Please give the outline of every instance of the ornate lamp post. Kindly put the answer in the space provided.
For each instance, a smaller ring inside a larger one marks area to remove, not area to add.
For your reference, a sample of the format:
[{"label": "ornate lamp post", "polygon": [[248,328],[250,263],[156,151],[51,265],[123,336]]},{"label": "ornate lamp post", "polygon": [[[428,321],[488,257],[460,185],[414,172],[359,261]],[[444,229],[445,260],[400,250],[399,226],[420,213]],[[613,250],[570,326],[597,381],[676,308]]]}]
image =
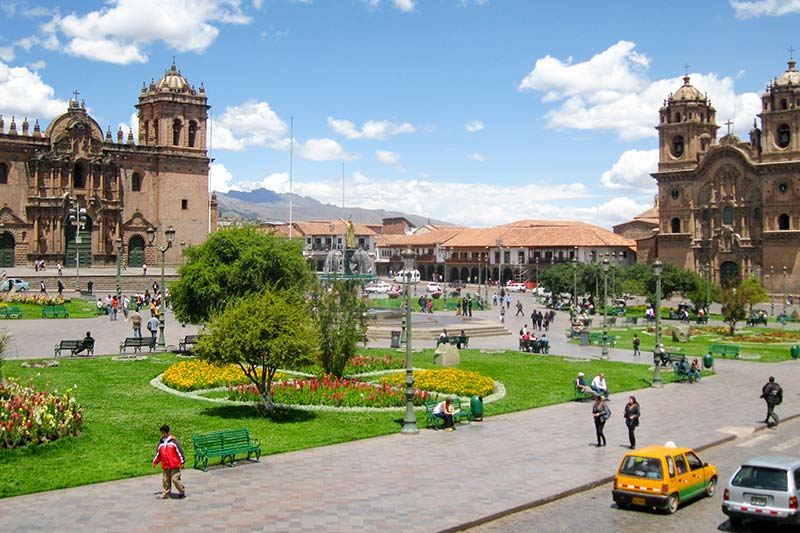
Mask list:
[{"label": "ornate lamp post", "polygon": [[401,434],[410,435],[418,434],[418,429],[416,423],[416,415],[414,411],[413,399],[414,395],[414,379],[412,367],[412,339],[411,332],[412,328],[410,296],[410,287],[413,265],[413,251],[407,248],[402,253],[405,274],[404,280],[406,331],[406,409]]},{"label": "ornate lamp post", "polygon": [[660,368],[660,357],[662,352],[661,337],[661,277],[663,270],[663,263],[656,259],[653,265],[653,269],[656,280],[655,311],[656,324],[655,337],[655,341],[656,345],[654,351],[654,370],[653,387],[658,388],[663,386]]},{"label": "ornate lamp post", "polygon": [[603,305],[604,312],[603,317],[603,327],[601,360],[609,359],[608,348],[608,334],[607,311],[607,297],[608,281],[609,261],[607,257],[605,257],[602,264],[604,282]]},{"label": "ornate lamp post", "polygon": [[76,291],[80,291],[80,269],[80,257],[79,246],[81,243],[81,238],[80,233],[85,227],[87,216],[87,212],[86,208],[81,208],[77,198],[74,202],[69,210],[69,221],[71,225],[75,226],[75,255],[76,277]]},{"label": "ornate lamp post", "polygon": [[[616,298],[616,284],[615,275],[617,264],[617,251],[612,252],[611,271],[611,279],[612,277],[611,290],[612,300]],[[619,259],[621,260],[621,253],[620,251]]]},{"label": "ornate lamp post", "polygon": [[539,282],[539,256],[536,256],[535,258],[536,278],[536,282],[538,288]]},{"label": "ornate lamp post", "polygon": [[785,320],[787,309],[787,297],[788,299],[787,290],[787,266],[783,266],[783,315]]},{"label": "ornate lamp post", "polygon": [[706,283],[706,294],[705,303],[706,313],[708,313],[710,309],[710,281],[711,283],[710,274],[710,265],[708,262],[703,265],[703,270]]},{"label": "ornate lamp post", "polygon": [[771,278],[770,287],[770,316],[774,316],[774,290],[773,286],[774,280],[774,266],[770,266],[770,275],[768,275],[768,278]]},{"label": "ornate lamp post", "polygon": [[116,240],[116,245],[117,250],[116,257],[116,289],[117,299],[120,306],[122,306],[121,291],[121,260],[123,245],[122,247],[123,242],[121,238],[118,237]]},{"label": "ornate lamp post", "polygon": [[498,269],[498,288],[502,288],[502,278],[503,270],[502,272],[503,258],[503,238],[496,238],[496,244],[499,248],[500,259]]},{"label": "ornate lamp post", "polygon": [[489,249],[490,248],[486,247],[486,252],[485,250],[483,259],[485,263],[485,271],[486,273],[484,283],[484,306],[488,305],[488,289],[489,267]]},{"label": "ornate lamp post", "polygon": [[[157,344],[161,349],[165,349],[165,299],[164,295],[165,289],[165,254],[171,247],[176,233],[172,226],[169,226],[164,232],[166,239],[166,244],[156,249],[162,254],[161,275],[161,285],[160,289],[161,293],[159,309],[159,334]],[[148,242],[152,245],[155,239],[156,229],[152,227],[147,229]]]},{"label": "ornate lamp post", "polygon": [[575,253],[572,258],[573,274],[573,305],[570,311],[571,319],[571,323],[574,324],[575,322],[575,315],[577,312],[578,307],[577,288],[577,253]]}]

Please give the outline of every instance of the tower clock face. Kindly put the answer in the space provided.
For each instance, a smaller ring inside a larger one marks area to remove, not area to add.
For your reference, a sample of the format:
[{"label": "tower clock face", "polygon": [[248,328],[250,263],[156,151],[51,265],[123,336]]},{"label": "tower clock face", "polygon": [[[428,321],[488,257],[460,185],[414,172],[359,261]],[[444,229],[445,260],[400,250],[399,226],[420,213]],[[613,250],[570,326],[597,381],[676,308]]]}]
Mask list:
[{"label": "tower clock face", "polygon": [[677,135],[672,138],[670,149],[672,156],[677,158],[682,156],[684,152],[684,141],[682,136]]}]

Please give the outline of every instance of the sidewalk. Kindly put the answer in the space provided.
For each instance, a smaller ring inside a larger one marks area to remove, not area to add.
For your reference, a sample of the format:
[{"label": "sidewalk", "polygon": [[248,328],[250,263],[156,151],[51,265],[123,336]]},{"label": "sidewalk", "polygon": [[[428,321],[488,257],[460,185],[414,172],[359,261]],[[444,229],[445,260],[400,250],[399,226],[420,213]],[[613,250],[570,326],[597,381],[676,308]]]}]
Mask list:
[{"label": "sidewalk", "polygon": [[[202,529],[286,531],[438,531],[474,521],[611,476],[625,450],[628,435],[621,415],[627,394],[612,394],[611,403],[614,413],[607,426],[608,447],[594,448],[594,428],[588,403],[570,403],[503,415],[461,426],[454,432],[423,430],[416,436],[393,435],[265,457],[258,464],[240,462],[234,467],[214,467],[206,473],[188,469],[183,474],[188,496],[186,500],[157,501],[161,477],[150,476],[0,500],[0,521],[7,530],[143,531],[158,527],[188,531]],[[681,445],[698,447],[735,435],[750,434],[764,417],[764,404],[757,396],[770,373],[788,390],[778,412],[784,417],[800,413],[800,396],[786,386],[800,379],[800,366],[795,360],[772,365],[722,360],[717,362],[717,375],[694,385],[674,384],[635,392],[642,406],[642,424],[636,435],[641,446],[673,440]],[[582,357],[599,352],[561,343],[555,353]],[[628,357],[629,350],[611,350],[614,360]],[[562,314],[553,335],[554,340],[565,321]]]}]

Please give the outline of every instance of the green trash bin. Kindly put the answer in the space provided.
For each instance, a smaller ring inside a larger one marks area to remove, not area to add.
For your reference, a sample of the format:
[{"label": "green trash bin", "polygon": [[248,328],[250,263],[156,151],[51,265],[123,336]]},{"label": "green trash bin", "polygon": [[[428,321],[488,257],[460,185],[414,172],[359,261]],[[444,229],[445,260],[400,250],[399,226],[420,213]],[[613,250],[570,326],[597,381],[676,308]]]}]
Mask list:
[{"label": "green trash bin", "polygon": [[483,401],[482,397],[476,395],[471,397],[470,404],[470,408],[472,416],[474,420],[482,420],[483,416]]},{"label": "green trash bin", "polygon": [[799,356],[800,358],[800,346],[796,345],[792,345],[790,350],[791,356],[794,359],[798,359]]},{"label": "green trash bin", "polygon": [[703,362],[704,368],[709,369],[713,368],[713,356],[711,353],[707,353],[703,358]]}]

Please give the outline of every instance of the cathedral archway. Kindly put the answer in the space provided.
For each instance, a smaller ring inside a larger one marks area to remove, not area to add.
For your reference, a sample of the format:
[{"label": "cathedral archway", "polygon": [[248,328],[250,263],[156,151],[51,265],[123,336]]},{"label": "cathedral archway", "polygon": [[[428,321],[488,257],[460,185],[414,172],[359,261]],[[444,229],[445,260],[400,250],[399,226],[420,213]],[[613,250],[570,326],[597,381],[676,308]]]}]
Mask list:
[{"label": "cathedral archway", "polygon": [[739,265],[732,261],[725,261],[720,268],[720,282],[721,286],[726,287],[736,285],[738,285],[740,278],[740,274]]},{"label": "cathedral archway", "polygon": [[128,256],[127,265],[130,267],[140,267],[144,264],[145,248],[145,243],[144,238],[139,235],[135,235],[130,238],[128,246]]},{"label": "cathedral archway", "polygon": [[15,240],[12,234],[8,232],[5,232],[0,235],[0,267],[14,267],[14,258]]}]

